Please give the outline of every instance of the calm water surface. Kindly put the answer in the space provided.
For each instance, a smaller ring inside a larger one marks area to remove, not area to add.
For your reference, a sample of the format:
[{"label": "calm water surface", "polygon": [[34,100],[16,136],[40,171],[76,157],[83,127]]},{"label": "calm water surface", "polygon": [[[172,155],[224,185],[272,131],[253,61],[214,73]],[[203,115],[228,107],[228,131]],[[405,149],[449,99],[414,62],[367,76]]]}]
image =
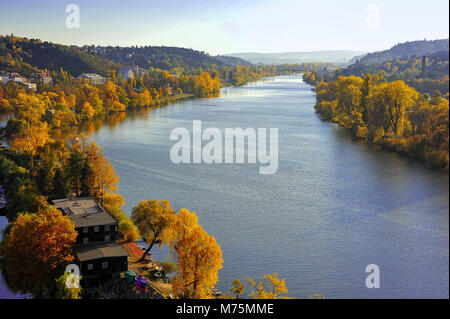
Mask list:
[{"label": "calm water surface", "polygon": [[[89,132],[91,138],[104,148],[105,155],[113,164],[120,178],[119,190],[126,200],[125,211],[130,214],[137,201],[162,198],[170,200],[175,209],[186,208],[195,211],[203,228],[216,238],[222,249],[224,262],[218,289],[228,293],[233,279],[258,278],[269,272],[276,272],[286,280],[290,297],[306,298],[313,292],[323,293],[327,298],[449,298],[449,173],[430,170],[422,164],[389,152],[379,150],[352,139],[347,131],[332,123],[321,121],[314,112],[315,97],[309,85],[303,83],[300,76],[282,76],[261,81],[243,87],[222,89],[220,97],[185,101],[159,109],[136,111],[110,125]],[[279,168],[275,175],[259,175],[256,164],[173,164],[168,154],[174,142],[169,140],[171,129],[184,127],[192,131],[192,120],[201,120],[203,128],[216,127],[222,130],[227,127],[279,128]],[[380,289],[365,288],[365,267],[369,264],[378,264],[381,274]],[[155,249],[153,256],[163,260],[170,258],[166,249]]]}]

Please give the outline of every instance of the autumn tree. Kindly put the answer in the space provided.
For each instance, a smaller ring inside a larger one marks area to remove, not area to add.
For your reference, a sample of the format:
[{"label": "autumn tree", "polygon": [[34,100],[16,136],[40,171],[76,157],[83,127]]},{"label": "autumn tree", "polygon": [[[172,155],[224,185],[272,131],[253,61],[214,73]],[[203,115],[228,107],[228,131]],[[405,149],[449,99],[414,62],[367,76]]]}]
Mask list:
[{"label": "autumn tree", "polygon": [[9,233],[5,237],[2,242],[0,252],[3,257],[5,271],[9,287],[14,291],[22,293],[31,293],[35,295],[39,294],[47,287],[53,284],[55,276],[65,265],[73,260],[72,249],[72,245],[75,241],[77,236],[73,223],[57,209],[49,205],[43,197],[36,198],[38,208],[36,213],[21,213],[13,224]]},{"label": "autumn tree", "polygon": [[218,280],[218,272],[222,267],[223,262],[221,249],[214,237],[207,234],[200,225],[196,225],[185,237],[178,241],[177,245],[178,261],[178,272],[173,281],[173,288],[174,292],[177,297],[186,298],[202,299],[211,298],[212,289]]},{"label": "autumn tree", "polygon": [[181,239],[185,238],[194,227],[198,225],[198,218],[194,212],[190,212],[188,209],[182,208],[178,214],[176,214],[164,233],[166,238],[166,241],[171,249],[177,250],[177,244]]},{"label": "autumn tree", "polygon": [[164,238],[168,238],[163,234],[174,219],[174,214],[177,212],[171,208],[169,201],[165,200],[157,201],[159,200],[149,200],[147,201],[140,201],[137,206],[132,209],[131,217],[139,232],[147,244],[149,245],[140,259],[144,260],[149,253],[156,242]]},{"label": "autumn tree", "polygon": [[235,279],[237,280],[233,280],[232,284],[232,288],[231,290],[232,294],[236,296],[235,298],[238,299],[239,295],[240,295],[244,294],[245,288],[244,286],[239,279]]},{"label": "autumn tree", "polygon": [[94,117],[95,113],[95,111],[91,104],[87,101],[85,101],[82,106],[81,113],[81,115],[80,113],[82,119],[91,119]]},{"label": "autumn tree", "polygon": [[39,147],[43,147],[50,139],[49,128],[46,122],[42,122],[31,126],[28,122],[19,133],[15,135],[12,141],[10,146],[12,150],[18,150],[27,152],[31,157],[30,163],[32,168],[34,165],[34,161],[33,159],[36,154]]},{"label": "autumn tree", "polygon": [[365,77],[361,87],[361,94],[362,92],[361,99],[362,119],[366,124],[368,120],[368,110],[370,109],[370,105],[372,96],[373,88],[373,82],[372,77],[368,72]]},{"label": "autumn tree", "polygon": [[405,110],[413,106],[418,97],[418,93],[414,89],[409,87],[402,81],[397,81],[389,83],[384,83],[374,88],[372,108],[371,113],[371,117],[377,127],[382,127],[386,131],[390,131],[400,136],[402,135],[405,115]]},{"label": "autumn tree", "polygon": [[70,154],[67,161],[67,165],[65,166],[66,174],[68,181],[69,187],[71,192],[74,191],[77,197],[79,196],[83,187],[87,174],[87,156],[84,150],[84,142],[77,138],[72,144],[69,150]]},{"label": "autumn tree", "polygon": [[253,290],[249,295],[251,297],[255,299],[284,299],[288,298],[285,295],[289,292],[285,284],[285,279],[279,279],[277,273],[273,274],[265,274],[264,277],[267,283],[267,291],[264,285],[263,281],[256,282],[250,277],[247,278],[247,281],[251,286]]},{"label": "autumn tree", "polygon": [[115,172],[113,167],[107,159],[105,159],[99,146],[98,146],[93,142],[86,148],[88,173],[86,183],[90,194],[103,205],[104,203],[105,194],[117,191],[117,186],[119,179]]}]

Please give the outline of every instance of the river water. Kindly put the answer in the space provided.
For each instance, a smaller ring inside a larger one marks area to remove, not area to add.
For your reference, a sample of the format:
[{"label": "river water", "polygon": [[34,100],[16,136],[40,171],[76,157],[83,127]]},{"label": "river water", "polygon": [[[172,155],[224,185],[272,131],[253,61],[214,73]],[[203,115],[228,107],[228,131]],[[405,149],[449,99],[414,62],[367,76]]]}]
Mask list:
[{"label": "river water", "polygon": [[[238,278],[243,282],[248,275],[258,280],[266,273],[277,273],[286,280],[290,297],[305,298],[316,291],[330,298],[449,298],[449,173],[429,169],[423,164],[352,139],[346,130],[332,123],[322,121],[314,112],[315,97],[309,85],[303,83],[300,76],[279,76],[236,88],[223,88],[219,97],[183,101],[159,109],[135,111],[114,121],[85,130],[104,150],[104,154],[111,162],[120,178],[119,191],[126,199],[125,211],[129,214],[139,200],[167,198],[175,209],[188,208],[196,213],[203,228],[216,239],[222,249],[224,262],[217,288],[225,293],[230,291],[232,280]],[[279,144],[279,168],[274,175],[259,175],[258,164],[174,164],[170,159],[170,149],[175,142],[169,140],[171,130],[181,126],[192,132],[192,120],[201,120],[203,128],[278,128]],[[368,289],[365,284],[368,264],[377,264],[380,271],[380,288]],[[169,258],[165,249],[155,249],[153,255],[163,260]]]}]

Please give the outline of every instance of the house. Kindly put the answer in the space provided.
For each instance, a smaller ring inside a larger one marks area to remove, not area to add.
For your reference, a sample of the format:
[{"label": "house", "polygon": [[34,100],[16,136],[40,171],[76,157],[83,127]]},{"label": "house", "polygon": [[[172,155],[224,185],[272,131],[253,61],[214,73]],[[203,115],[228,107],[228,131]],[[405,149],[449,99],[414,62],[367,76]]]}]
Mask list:
[{"label": "house", "polygon": [[37,90],[37,86],[36,83],[24,82],[21,83],[25,86],[25,87],[27,90],[31,90],[35,91]]},{"label": "house", "polygon": [[7,84],[8,82],[13,81],[17,83],[21,83],[26,81],[26,79],[19,74],[15,72],[4,72],[2,73],[1,74],[2,82],[3,84]]},{"label": "house", "polygon": [[128,68],[123,68],[125,69],[121,69],[119,73],[121,78],[125,79],[126,80],[131,79],[129,78],[134,78],[134,74],[133,70]]},{"label": "house", "polygon": [[89,279],[109,276],[114,273],[128,271],[128,251],[116,242],[118,226],[118,221],[107,212],[92,198],[88,197],[83,198],[73,198],[56,199],[52,201],[54,207],[58,208],[66,216],[68,216],[75,225],[75,229],[78,233],[74,247],[74,251],[81,274],[85,279]]},{"label": "house", "polygon": [[84,73],[86,74],[82,74],[77,77],[79,79],[88,79],[90,84],[93,85],[99,85],[103,84],[107,82],[107,79],[104,77],[98,74],[92,73]]},{"label": "house", "polygon": [[30,80],[35,83],[38,83],[49,86],[52,86],[53,82],[52,81],[52,77],[49,75],[45,73],[35,73],[30,76]]},{"label": "house", "polygon": [[117,242],[106,244],[99,244],[77,245],[74,249],[81,275],[85,279],[89,279],[101,277],[108,277],[113,274],[128,271],[128,252]]}]

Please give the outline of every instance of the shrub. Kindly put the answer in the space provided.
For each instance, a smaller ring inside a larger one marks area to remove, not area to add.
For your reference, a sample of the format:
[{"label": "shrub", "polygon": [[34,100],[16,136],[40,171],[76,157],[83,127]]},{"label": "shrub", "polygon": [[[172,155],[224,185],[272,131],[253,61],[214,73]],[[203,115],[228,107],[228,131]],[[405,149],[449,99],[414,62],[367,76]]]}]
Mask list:
[{"label": "shrub", "polygon": [[356,137],[362,139],[366,138],[368,131],[367,127],[363,126],[358,126],[356,132]]},{"label": "shrub", "polygon": [[163,271],[167,274],[175,272],[177,269],[177,265],[170,261],[163,261],[165,262],[161,262],[160,264],[163,269]]},{"label": "shrub", "polygon": [[138,240],[140,236],[138,231],[137,229],[131,220],[127,217],[120,219],[118,227],[118,231],[122,237],[125,241],[134,241]]}]

